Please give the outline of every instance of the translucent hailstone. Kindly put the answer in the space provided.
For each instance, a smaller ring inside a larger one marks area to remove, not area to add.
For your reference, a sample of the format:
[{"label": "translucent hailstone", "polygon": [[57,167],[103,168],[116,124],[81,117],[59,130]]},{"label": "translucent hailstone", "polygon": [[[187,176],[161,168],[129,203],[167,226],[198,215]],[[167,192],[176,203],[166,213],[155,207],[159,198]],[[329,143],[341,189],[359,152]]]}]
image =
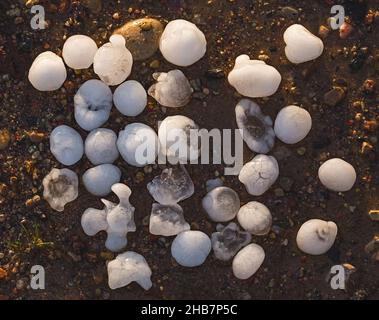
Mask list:
[{"label": "translucent hailstone", "polygon": [[59,89],[62,85],[66,79],[67,73],[63,61],[59,56],[54,53],[50,51],[45,51],[37,56],[33,62],[29,70],[28,77],[30,82],[34,88],[40,91],[51,91]]},{"label": "translucent hailstone", "polygon": [[180,66],[187,66],[191,65],[203,57],[206,51],[206,39],[202,31],[194,24],[188,21],[181,19],[171,21],[167,24],[160,39],[159,47],[162,54],[166,60],[173,64]]},{"label": "translucent hailstone", "polygon": [[120,153],[123,159],[130,165],[138,167],[142,167],[148,164],[154,163],[158,152],[158,138],[156,132],[150,127],[144,124],[140,123],[132,123],[127,125],[124,129],[120,131],[117,141],[117,146]]},{"label": "translucent hailstone", "polygon": [[232,265],[233,273],[238,279],[244,280],[249,278],[258,271],[263,262],[265,258],[265,253],[262,247],[257,244],[253,243],[248,245],[239,251],[235,257],[234,257]]},{"label": "translucent hailstone", "polygon": [[83,155],[84,149],[83,145],[83,141],[80,135],[77,131],[70,127],[66,125],[61,125],[55,128],[54,128],[50,135],[50,149],[52,153],[59,162],[65,165],[69,166],[74,164],[80,160]]},{"label": "translucent hailstone", "polygon": [[343,192],[347,191],[351,189],[355,183],[356,179],[356,172],[353,166],[347,162],[339,158],[334,158],[328,160],[321,165],[318,171],[318,175],[321,182],[325,187],[331,190],[339,192]]},{"label": "translucent hailstone", "polygon": [[142,85],[138,81],[132,80],[128,80],[117,87],[114,93],[113,97],[113,101],[116,107],[123,115],[130,116],[136,116],[142,113],[147,103],[147,95],[146,91]]},{"label": "translucent hailstone", "polygon": [[87,81],[81,85],[74,97],[74,113],[75,119],[79,126],[85,130],[90,131],[101,126],[108,120],[112,106],[112,93],[109,87],[101,81],[96,79],[92,79]]},{"label": "translucent hailstone", "polygon": [[322,40],[314,35],[308,30],[303,26],[299,24],[294,24],[289,26],[284,33],[283,37],[286,44],[285,51],[286,56],[290,62],[297,64],[316,59],[318,57],[322,54],[324,47]]},{"label": "translucent hailstone", "polygon": [[178,70],[172,70],[167,73],[154,73],[153,77],[157,82],[151,86],[148,90],[148,94],[156,100],[162,105],[166,107],[181,107],[185,105],[190,101],[193,90],[188,80],[185,76],[182,71]]},{"label": "translucent hailstone", "polygon": [[77,69],[87,69],[92,65],[96,51],[98,50],[97,46],[94,40],[89,37],[85,35],[73,35],[66,40],[63,46],[62,55],[65,62],[70,68]]},{"label": "translucent hailstone", "polygon": [[237,216],[238,221],[242,228],[247,231],[254,235],[266,235],[270,230],[272,222],[272,217],[269,209],[263,204],[259,202],[255,201],[251,201],[246,204],[239,209]]},{"label": "translucent hailstone", "polygon": [[250,60],[249,55],[241,55],[236,58],[234,69],[228,74],[228,81],[241,95],[249,97],[265,97],[274,94],[277,90],[281,81],[281,74],[273,67],[260,60]]},{"label": "translucent hailstone", "polygon": [[117,137],[114,131],[104,128],[97,128],[90,132],[85,141],[85,154],[92,164],[97,165],[107,163],[113,163],[118,157],[119,153],[116,145]]},{"label": "translucent hailstone", "polygon": [[209,254],[211,250],[211,241],[208,236],[204,233],[200,231],[196,231],[188,230],[189,231],[184,231],[178,234],[172,243],[171,248],[171,253],[177,263],[183,266],[188,267],[194,267],[203,264]]},{"label": "translucent hailstone", "polygon": [[110,193],[112,185],[120,181],[121,176],[121,172],[119,168],[111,164],[102,164],[95,167],[89,169],[85,171],[82,178],[85,188],[86,186],[87,191],[94,195],[99,196],[104,196]]},{"label": "translucent hailstone", "polygon": [[247,232],[241,231],[237,224],[231,221],[226,227],[221,224],[217,224],[217,232],[213,233],[211,237],[212,247],[214,251],[215,255],[217,259],[226,261],[232,258],[240,249],[248,244],[251,240],[251,235]]},{"label": "translucent hailstone", "polygon": [[152,272],[145,259],[142,255],[131,251],[128,251],[118,255],[115,259],[111,261],[107,264],[108,276],[108,284],[111,289],[115,289],[123,287],[134,281],[138,283],[144,290],[149,290],[152,286],[151,278]]},{"label": "translucent hailstone", "polygon": [[243,99],[238,102],[235,108],[236,120],[238,128],[242,131],[244,140],[251,150],[258,153],[267,153],[274,147],[275,135],[272,125],[273,123],[270,117],[263,114],[259,106],[251,100],[247,99]]},{"label": "translucent hailstone", "polygon": [[49,203],[50,207],[57,211],[63,211],[65,204],[72,201],[76,199],[78,195],[78,178],[77,174],[73,171],[65,168],[61,169],[53,168],[44,178],[42,182],[44,188],[43,195],[44,199]]},{"label": "translucent hailstone", "polygon": [[297,234],[296,242],[300,250],[308,254],[315,255],[320,255],[325,253],[331,248],[334,243],[337,233],[337,226],[334,222],[330,221],[326,221],[318,219],[312,219],[305,222],[300,228]]},{"label": "translucent hailstone", "polygon": [[206,181],[206,191],[209,192],[214,189],[223,185],[223,180],[219,178],[213,178],[215,179],[210,179]]},{"label": "translucent hailstone", "polygon": [[202,203],[203,208],[206,212],[211,220],[218,222],[223,222],[231,220],[235,217],[240,207],[240,200],[238,194],[232,189],[228,187],[221,186],[214,189],[207,193],[207,195],[203,198]]},{"label": "translucent hailstone", "polygon": [[249,194],[256,196],[261,195],[266,192],[277,179],[279,175],[279,167],[276,159],[272,156],[270,156],[259,154],[253,158],[250,162],[246,163],[241,170],[238,178],[245,186]]},{"label": "translucent hailstone", "polygon": [[109,40],[110,42],[106,43],[98,49],[94,57],[94,71],[99,77],[103,81],[108,85],[117,85],[125,81],[130,74],[132,68],[133,60],[132,56],[130,52],[125,46],[125,38],[121,35],[112,35]]}]

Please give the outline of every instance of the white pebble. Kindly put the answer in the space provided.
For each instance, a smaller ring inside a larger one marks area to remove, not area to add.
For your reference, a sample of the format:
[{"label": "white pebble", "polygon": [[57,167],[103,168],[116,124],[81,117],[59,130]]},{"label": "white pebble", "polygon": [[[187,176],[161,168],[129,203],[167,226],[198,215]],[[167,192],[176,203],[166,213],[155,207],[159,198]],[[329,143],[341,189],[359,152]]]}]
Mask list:
[{"label": "white pebble", "polygon": [[110,193],[112,185],[120,181],[121,176],[121,172],[119,168],[111,164],[102,164],[95,167],[89,169],[85,171],[82,178],[85,188],[86,186],[87,191],[94,195],[99,196],[104,196]]},{"label": "white pebble", "polygon": [[114,92],[113,101],[117,109],[124,115],[133,117],[138,115],[143,112],[146,106],[147,102],[147,95],[146,91],[142,85],[138,81],[130,80],[125,82],[118,86]]},{"label": "white pebble", "polygon": [[98,49],[96,44],[94,40],[89,37],[85,35],[75,35],[68,37],[63,46],[62,55],[65,62],[70,68],[77,69],[87,69],[92,65],[95,54]]},{"label": "white pebble", "polygon": [[272,222],[272,216],[269,209],[263,204],[259,202],[255,201],[251,201],[246,204],[240,208],[238,212],[237,217],[239,223],[243,229],[249,232],[254,235],[266,235],[270,230]]},{"label": "white pebble", "polygon": [[339,192],[343,192],[348,191],[352,188],[355,183],[356,179],[356,172],[353,166],[347,162],[339,158],[334,158],[328,160],[321,165],[318,171],[318,175],[321,182],[325,187],[331,190]]},{"label": "white pebble", "polygon": [[85,141],[85,154],[92,164],[97,165],[107,163],[113,163],[118,157],[119,153],[116,145],[117,137],[114,131],[104,128],[97,128],[90,132],[87,137]]},{"label": "white pebble", "polygon": [[249,278],[258,271],[263,262],[265,258],[265,253],[262,247],[257,244],[252,243],[248,245],[239,251],[235,257],[234,257],[232,265],[233,273],[238,279],[244,280]]}]

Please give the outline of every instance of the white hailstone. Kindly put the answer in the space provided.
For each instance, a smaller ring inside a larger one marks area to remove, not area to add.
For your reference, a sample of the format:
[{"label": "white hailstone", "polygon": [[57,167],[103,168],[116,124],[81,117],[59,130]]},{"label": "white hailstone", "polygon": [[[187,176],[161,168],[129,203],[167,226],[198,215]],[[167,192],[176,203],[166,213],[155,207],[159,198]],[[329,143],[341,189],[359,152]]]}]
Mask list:
[{"label": "white hailstone", "polygon": [[124,129],[120,131],[117,141],[117,146],[120,153],[123,159],[130,165],[138,167],[142,167],[148,164],[154,163],[156,157],[158,153],[158,138],[156,132],[150,127],[144,124],[140,123],[132,123],[127,125]]},{"label": "white hailstone", "polygon": [[211,241],[208,236],[204,233],[200,231],[195,231],[190,230],[179,233],[173,241],[171,247],[171,253],[177,263],[183,266],[188,267],[194,267],[203,264],[209,254],[211,250]]},{"label": "white hailstone", "polygon": [[108,275],[108,282],[109,286],[112,290],[123,287],[134,281],[138,283],[143,289],[148,290],[152,287],[151,276],[152,272],[145,259],[142,255],[141,255],[132,251],[128,251],[118,255],[115,259],[110,261],[107,265]]},{"label": "white hailstone", "polygon": [[57,211],[63,211],[65,204],[72,201],[76,199],[78,195],[78,178],[77,174],[73,171],[65,168],[61,169],[53,168],[44,178],[42,182],[44,188],[43,195],[44,199],[49,203],[50,207]]},{"label": "white hailstone", "polygon": [[74,112],[75,120],[83,130],[90,131],[101,126],[108,120],[112,106],[112,93],[109,87],[103,82],[97,79],[93,79],[87,81],[81,85],[74,97]]},{"label": "white hailstone", "polygon": [[238,179],[239,177],[240,182],[244,184],[249,194],[256,196],[261,195],[266,192],[277,179],[279,175],[279,167],[276,159],[272,156],[269,156],[260,154],[256,156],[250,161],[246,163],[241,170]]},{"label": "white hailstone", "polygon": [[198,159],[200,153],[197,135],[196,134],[196,139],[191,139],[190,136],[191,130],[198,130],[199,128],[197,124],[191,119],[185,116],[179,115],[166,117],[160,124],[158,131],[158,136],[160,144],[160,152],[167,157],[170,163],[181,162],[181,163]]},{"label": "white hailstone", "polygon": [[116,145],[117,137],[114,131],[104,128],[97,128],[90,132],[87,137],[85,141],[85,154],[92,164],[97,165],[107,163],[113,163],[118,157],[119,153]]},{"label": "white hailstone", "polygon": [[52,153],[59,162],[65,165],[69,166],[74,164],[79,161],[82,157],[84,152],[83,141],[80,135],[77,131],[70,127],[66,125],[61,125],[55,128],[54,128],[50,135],[50,149]]},{"label": "white hailstone", "polygon": [[238,194],[232,189],[228,187],[221,186],[213,189],[202,199],[202,204],[203,208],[206,212],[211,220],[217,222],[223,222],[231,220],[235,217],[240,207],[240,200]]},{"label": "white hailstone", "polygon": [[318,171],[318,175],[321,182],[325,187],[331,190],[339,192],[344,192],[350,190],[353,186],[356,180],[356,172],[353,166],[347,162],[339,158],[334,158],[328,160],[321,165]]},{"label": "white hailstone", "polygon": [[273,67],[260,60],[250,60],[249,56],[244,54],[237,57],[235,62],[235,66],[228,76],[228,81],[241,95],[249,97],[266,97],[274,94],[277,90],[281,81],[281,74]]},{"label": "white hailstone", "polygon": [[232,265],[233,274],[239,279],[245,280],[249,278],[258,271],[263,262],[265,258],[265,253],[262,247],[257,244],[252,243],[248,245],[239,251],[233,260]]},{"label": "white hailstone", "polygon": [[40,91],[51,91],[59,89],[62,85],[66,79],[67,75],[66,69],[63,62],[62,58],[50,51],[45,51],[37,56],[33,62],[29,70],[28,77],[30,82],[34,88]]},{"label": "white hailstone", "polygon": [[99,196],[104,196],[110,193],[112,185],[120,181],[121,176],[121,172],[119,168],[111,164],[102,164],[95,167],[89,169],[85,171],[82,178],[85,188],[86,186],[87,191],[94,195]]},{"label": "white hailstone", "polygon": [[304,139],[309,132],[312,126],[312,119],[308,111],[304,109],[294,105],[290,105],[281,109],[277,116],[275,120],[274,129],[276,135],[279,139],[285,143],[290,144],[294,144]]},{"label": "white hailstone", "polygon": [[315,255],[320,255],[325,253],[331,248],[334,243],[337,233],[337,226],[334,222],[330,221],[326,221],[318,219],[312,219],[305,222],[300,228],[297,234],[296,242],[300,250],[308,254]]},{"label": "white hailstone", "polygon": [[286,56],[290,62],[297,64],[313,60],[320,56],[322,54],[324,47],[322,40],[314,35],[308,30],[303,26],[299,24],[294,24],[289,26],[284,33],[283,38],[286,44],[285,51]]},{"label": "white hailstone", "polygon": [[238,212],[237,217],[239,223],[243,229],[249,232],[254,235],[266,235],[270,230],[272,222],[272,217],[269,209],[263,204],[259,202],[255,201],[251,201],[246,204],[240,208]]},{"label": "white hailstone", "polygon": [[75,35],[68,37],[63,46],[62,55],[65,62],[70,68],[77,69],[87,69],[92,65],[96,51],[98,50],[97,46],[94,40],[89,37],[85,35]]},{"label": "white hailstone", "polygon": [[113,101],[118,111],[124,115],[133,117],[138,115],[142,113],[147,103],[147,95],[146,91],[142,85],[138,81],[132,80],[128,80],[117,87],[113,95]]},{"label": "white hailstone", "polygon": [[181,107],[185,105],[190,101],[193,90],[188,80],[185,76],[182,71],[178,70],[172,70],[167,73],[154,73],[153,77],[157,82],[152,85],[148,90],[148,94],[158,101],[162,106],[169,107]]},{"label": "white hailstone", "polygon": [[202,31],[194,24],[188,21],[182,19],[178,19],[169,22],[166,26],[160,38],[159,47],[162,54],[166,60],[173,64],[180,66],[187,66],[191,65],[203,57],[206,51],[206,39]]},{"label": "white hailstone", "polygon": [[130,52],[125,46],[125,38],[121,35],[112,35],[109,40],[110,42],[106,43],[98,49],[94,57],[94,71],[99,77],[103,81],[108,85],[117,85],[125,81],[130,74],[132,68],[133,60],[132,56]]},{"label": "white hailstone", "polygon": [[259,153],[267,153],[274,147],[275,135],[272,125],[273,123],[271,118],[263,114],[259,106],[251,100],[247,99],[243,99],[238,102],[235,108],[236,121],[238,127],[242,132],[244,141],[252,151]]}]

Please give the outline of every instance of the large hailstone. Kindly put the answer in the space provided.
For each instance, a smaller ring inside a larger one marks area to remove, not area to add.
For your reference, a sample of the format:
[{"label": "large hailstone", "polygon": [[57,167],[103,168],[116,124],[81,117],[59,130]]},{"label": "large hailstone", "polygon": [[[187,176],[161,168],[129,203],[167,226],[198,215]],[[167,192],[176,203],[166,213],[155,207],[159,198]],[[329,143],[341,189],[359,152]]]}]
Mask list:
[{"label": "large hailstone", "polygon": [[285,51],[286,56],[290,62],[297,64],[316,59],[318,57],[322,54],[324,47],[322,40],[314,35],[308,30],[303,26],[299,24],[294,24],[289,26],[284,33],[283,38],[286,44]]},{"label": "large hailstone", "polygon": [[84,152],[83,141],[80,135],[77,131],[70,127],[66,125],[61,125],[55,128],[54,128],[50,135],[50,149],[52,153],[59,162],[65,165],[69,166],[74,164],[80,160]]},{"label": "large hailstone", "polygon": [[63,46],[62,55],[65,62],[70,68],[77,69],[87,69],[92,65],[96,51],[98,50],[97,46],[94,40],[89,37],[85,35],[73,35],[66,40]]},{"label": "large hailstone", "polygon": [[96,53],[94,57],[94,71],[99,77],[103,81],[108,85],[117,85],[125,81],[130,74],[132,68],[133,60],[132,56],[130,52],[125,46],[125,38],[121,35],[112,35],[109,40],[110,41],[99,48]]},{"label": "large hailstone", "polygon": [[275,135],[272,125],[273,123],[271,118],[263,114],[259,106],[251,100],[247,99],[243,99],[238,102],[235,108],[237,126],[242,132],[243,139],[251,150],[258,153],[267,153],[274,147]]},{"label": "large hailstone", "polygon": [[187,66],[191,65],[203,57],[206,51],[206,39],[202,31],[194,24],[188,21],[182,19],[178,19],[169,22],[166,26],[161,36],[159,46],[161,52],[165,59],[171,63],[180,66]]},{"label": "large hailstone", "polygon": [[131,123],[126,126],[125,129],[120,131],[117,141],[117,146],[120,153],[123,159],[130,165],[138,167],[142,167],[148,164],[154,163],[156,157],[158,153],[158,138],[156,132],[150,127],[144,124],[140,123]]},{"label": "large hailstone", "polygon": [[94,195],[99,196],[104,196],[110,193],[112,185],[120,181],[121,176],[121,172],[119,168],[111,164],[102,164],[95,167],[89,169],[85,171],[82,178],[84,185],[88,192]]},{"label": "large hailstone", "polygon": [[117,137],[114,131],[104,128],[97,128],[90,132],[87,137],[85,141],[85,154],[92,164],[97,165],[107,163],[113,163],[118,157],[119,153],[116,145]]},{"label": "large hailstone", "polygon": [[274,94],[277,90],[281,81],[281,74],[273,67],[260,60],[250,60],[249,56],[244,54],[237,57],[235,62],[235,66],[228,76],[228,81],[241,95],[249,97],[265,97]]},{"label": "large hailstone", "polygon": [[320,255],[325,253],[331,248],[334,243],[337,233],[337,226],[334,222],[330,221],[326,221],[318,219],[312,219],[305,222],[300,228],[297,234],[296,242],[300,250],[308,254],[315,255]]},{"label": "large hailstone", "polygon": [[67,74],[62,58],[50,51],[45,51],[37,56],[33,62],[29,70],[28,77],[30,82],[34,88],[40,91],[51,91],[59,89],[66,80]]},{"label": "large hailstone", "polygon": [[101,126],[108,120],[112,106],[112,93],[109,87],[103,82],[97,79],[93,79],[87,81],[81,85],[74,97],[74,113],[75,119],[79,126],[85,130],[90,131]]},{"label": "large hailstone", "polygon": [[266,235],[270,230],[272,222],[272,217],[269,209],[263,204],[259,202],[255,201],[251,201],[246,204],[239,209],[237,216],[238,221],[242,228],[247,231],[254,235]]},{"label": "large hailstone", "polygon": [[259,196],[266,192],[277,179],[279,175],[279,167],[276,159],[272,156],[270,156],[259,154],[253,158],[250,162],[246,163],[241,170],[238,178],[245,186],[249,194],[256,196]]},{"label": "large hailstone", "polygon": [[265,253],[262,247],[257,244],[253,243],[248,245],[239,251],[235,257],[234,257],[232,265],[233,273],[238,279],[244,280],[249,278],[258,271],[263,262],[265,258]]},{"label": "large hailstone", "polygon": [[123,115],[130,116],[136,116],[143,112],[146,106],[147,102],[147,95],[146,91],[142,85],[138,81],[132,80],[128,80],[117,87],[113,95],[113,101],[116,107]]},{"label": "large hailstone", "polygon": [[339,192],[344,192],[350,190],[353,186],[356,180],[356,172],[353,166],[347,162],[339,158],[334,158],[328,160],[321,165],[318,171],[318,175],[321,182],[325,187],[331,190]]}]

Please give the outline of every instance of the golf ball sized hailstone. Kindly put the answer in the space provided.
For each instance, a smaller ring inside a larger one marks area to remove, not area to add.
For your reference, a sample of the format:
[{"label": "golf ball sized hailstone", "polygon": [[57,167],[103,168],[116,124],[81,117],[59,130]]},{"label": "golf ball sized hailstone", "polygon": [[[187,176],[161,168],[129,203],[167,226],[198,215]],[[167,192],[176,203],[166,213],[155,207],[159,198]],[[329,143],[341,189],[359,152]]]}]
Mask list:
[{"label": "golf ball sized hailstone", "polygon": [[97,46],[94,40],[89,37],[85,35],[73,35],[66,40],[63,46],[62,53],[63,58],[65,62],[70,68],[77,69],[85,69],[89,68],[92,64],[97,50],[98,50]]},{"label": "golf ball sized hailstone", "polygon": [[355,183],[356,179],[356,172],[353,166],[347,162],[339,158],[334,158],[328,160],[321,165],[318,171],[318,175],[321,182],[325,187],[331,190],[339,192],[343,192],[348,191],[352,188]]},{"label": "golf ball sized hailstone", "polygon": [[146,91],[142,85],[138,81],[132,80],[128,80],[117,87],[113,95],[113,101],[116,107],[123,115],[128,116],[136,116],[142,113],[147,103],[147,95]]}]

